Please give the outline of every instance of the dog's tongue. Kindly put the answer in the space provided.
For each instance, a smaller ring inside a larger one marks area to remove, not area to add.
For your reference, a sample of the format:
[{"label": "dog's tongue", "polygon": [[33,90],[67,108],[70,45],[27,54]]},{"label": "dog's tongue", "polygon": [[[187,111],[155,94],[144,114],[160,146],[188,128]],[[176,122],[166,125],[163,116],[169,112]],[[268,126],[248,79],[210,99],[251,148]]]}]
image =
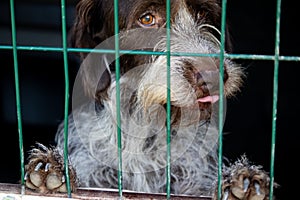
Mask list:
[{"label": "dog's tongue", "polygon": [[198,102],[206,103],[204,102],[214,103],[218,101],[219,100],[219,96],[217,95],[211,95],[213,96],[208,96],[201,98],[197,99]]}]

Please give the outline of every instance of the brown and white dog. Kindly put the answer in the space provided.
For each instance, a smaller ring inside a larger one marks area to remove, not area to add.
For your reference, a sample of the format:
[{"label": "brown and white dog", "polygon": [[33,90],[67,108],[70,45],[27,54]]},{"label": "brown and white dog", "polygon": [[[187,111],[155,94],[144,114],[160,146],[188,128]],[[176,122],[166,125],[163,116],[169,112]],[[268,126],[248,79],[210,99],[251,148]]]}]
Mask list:
[{"label": "brown and white dog", "polygon": [[[72,189],[78,186],[87,187],[118,188],[117,170],[119,165],[118,152],[116,93],[120,93],[120,108],[122,140],[122,171],[123,189],[155,193],[164,193],[166,189],[167,142],[166,127],[167,82],[167,57],[164,53],[168,51],[166,33],[166,2],[162,0],[119,0],[119,34],[120,48],[124,50],[143,50],[159,52],[151,55],[132,53],[120,55],[120,70],[119,91],[116,83],[114,54],[94,52],[90,53],[81,53],[82,65],[73,92],[74,109],[69,118],[69,155]],[[219,70],[220,60],[218,56],[209,57],[205,54],[220,55],[220,23],[221,9],[219,0],[172,0],[171,5],[170,51],[178,53],[170,58],[171,144],[171,192],[175,194],[184,194],[197,196],[208,195],[215,196],[218,167],[218,130]],[[115,34],[114,29],[114,7],[112,0],[82,0],[78,3],[76,19],[72,31],[72,45],[79,48],[114,49]],[[27,167],[26,186],[41,192],[65,191],[63,162],[59,148],[63,150],[64,138],[63,123],[59,128],[56,139],[58,147],[49,149],[42,145],[32,150]],[[242,159],[223,169],[222,199],[268,199],[269,187],[269,176],[259,167],[250,165],[244,156]],[[242,83],[243,73],[241,67],[225,57],[224,62],[224,97],[231,97],[238,91]],[[84,90],[88,100],[75,101],[83,96],[80,90]],[[226,49],[230,52],[230,41],[226,38]],[[203,56],[188,55],[197,53]]]}]

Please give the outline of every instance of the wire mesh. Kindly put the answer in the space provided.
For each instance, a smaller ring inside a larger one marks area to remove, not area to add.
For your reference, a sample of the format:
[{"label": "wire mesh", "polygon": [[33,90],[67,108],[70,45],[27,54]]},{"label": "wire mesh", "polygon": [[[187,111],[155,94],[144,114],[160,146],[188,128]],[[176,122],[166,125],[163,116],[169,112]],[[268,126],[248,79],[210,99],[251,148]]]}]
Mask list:
[{"label": "wire mesh", "polygon": [[[225,34],[226,8],[227,0],[222,0],[221,35],[221,49],[220,54],[207,54],[176,52],[170,52],[170,20],[171,0],[166,1],[167,51],[165,52],[159,52],[132,50],[120,50],[118,38],[118,0],[114,0],[115,40],[115,49],[108,50],[100,49],[76,48],[67,48],[67,38],[65,0],[61,0],[62,41],[62,48],[58,47],[36,46],[18,46],[16,38],[17,33],[15,21],[15,5],[14,0],[10,0],[11,23],[12,37],[12,45],[0,45],[0,49],[13,50],[16,101],[17,115],[19,142],[21,170],[21,181],[22,189],[24,186],[24,155],[23,146],[22,117],[21,106],[18,66],[18,51],[51,51],[63,53],[64,63],[65,89],[64,132],[65,141],[64,148],[65,168],[68,194],[71,198],[70,181],[68,171],[68,139],[68,119],[69,89],[68,64],[68,53],[73,52],[85,52],[106,53],[115,54],[116,62],[116,69],[117,91],[119,90],[120,67],[119,58],[120,54],[165,55],[167,58],[167,66],[168,70],[167,83],[167,131],[167,167],[166,165],[167,176],[166,191],[168,200],[171,196],[171,189],[170,161],[171,157],[170,142],[171,125],[170,120],[171,111],[170,106],[170,60],[172,56],[178,56],[187,55],[191,56],[216,57],[220,57],[220,96],[223,97],[223,79],[224,71],[223,62],[224,58],[239,59],[264,60],[270,60],[274,61],[273,92],[272,138],[271,145],[270,176],[271,180],[270,185],[270,194],[269,199],[273,200],[274,172],[275,155],[276,133],[277,101],[278,97],[278,83],[279,61],[300,61],[300,57],[294,56],[280,56],[280,28],[281,6],[281,0],[277,0],[276,19],[275,48],[274,55],[237,54],[228,54],[224,52]],[[122,137],[121,132],[120,101],[120,94],[117,92],[116,95],[117,103],[118,143],[118,154],[119,158],[118,174],[119,196],[122,197],[123,188],[122,187],[122,148],[121,141]],[[223,98],[220,98],[219,105],[219,156],[218,185],[218,198],[220,199],[221,195],[222,169],[222,154],[223,102]]]}]

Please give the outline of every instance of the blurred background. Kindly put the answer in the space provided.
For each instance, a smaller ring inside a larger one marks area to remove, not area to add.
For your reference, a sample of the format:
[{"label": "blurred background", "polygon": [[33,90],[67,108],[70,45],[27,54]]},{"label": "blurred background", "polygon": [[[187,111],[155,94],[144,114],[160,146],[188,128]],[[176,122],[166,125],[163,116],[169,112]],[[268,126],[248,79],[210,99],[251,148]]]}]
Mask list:
[{"label": "blurred background", "polygon": [[[242,59],[236,61],[244,66],[247,75],[242,91],[234,98],[227,101],[227,109],[224,133],[223,154],[232,162],[245,153],[254,164],[262,164],[266,171],[270,171],[270,156],[272,123],[273,77],[274,61],[247,60]],[[64,74],[62,53],[57,52],[25,51],[18,51],[23,133],[25,157],[27,156],[27,152],[36,141],[47,145],[52,144],[57,127],[63,118],[64,108]],[[299,101],[296,96],[299,91],[299,83],[297,83],[300,71],[300,62],[288,61],[281,61],[279,67],[279,86],[278,95],[276,149],[275,156],[275,181],[282,186],[274,192],[277,198],[281,200],[295,198],[296,185],[294,181],[300,179],[295,162],[299,156],[300,144],[297,139],[300,108]],[[235,54],[250,54],[273,55],[275,50],[275,27],[276,1],[270,0],[253,0],[251,1],[228,1],[227,6],[227,15]],[[6,50],[0,49],[1,68],[0,79],[0,132],[2,136],[0,147],[0,183],[18,183],[20,176],[20,170],[18,132],[16,117],[15,91],[12,50]],[[60,2],[51,0],[15,0],[17,39],[17,45],[62,47],[61,27]],[[297,6],[282,0],[281,17],[280,56],[300,56],[299,22],[297,12]],[[11,33],[9,0],[0,0],[0,45],[11,45]],[[70,87],[75,77],[79,66],[77,56],[69,54]],[[66,1],[67,8],[67,25],[69,29],[74,19],[76,0],[70,0]]]}]

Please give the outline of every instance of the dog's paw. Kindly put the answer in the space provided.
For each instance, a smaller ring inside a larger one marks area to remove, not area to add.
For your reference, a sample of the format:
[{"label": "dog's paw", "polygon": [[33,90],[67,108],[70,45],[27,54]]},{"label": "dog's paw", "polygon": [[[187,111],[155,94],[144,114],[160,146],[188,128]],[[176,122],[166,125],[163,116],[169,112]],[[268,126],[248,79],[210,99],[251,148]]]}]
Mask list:
[{"label": "dog's paw", "polygon": [[[261,166],[250,165],[246,157],[242,157],[242,159],[237,161],[229,167],[224,167],[223,170],[222,196],[221,199],[224,200],[269,200],[270,179],[268,174],[263,170]],[[217,199],[217,189],[216,191],[214,199]],[[277,184],[274,185],[277,186]]]},{"label": "dog's paw", "polygon": [[[66,192],[67,192],[66,182],[65,178],[64,161],[62,151],[56,148],[48,148],[43,145],[38,143],[37,148],[33,148],[30,152],[28,164],[25,167],[26,174],[25,175],[25,184],[27,188],[34,190],[41,193]],[[78,182],[77,180],[75,171],[71,165],[69,165],[69,173],[71,190],[74,191],[76,190]]]}]

